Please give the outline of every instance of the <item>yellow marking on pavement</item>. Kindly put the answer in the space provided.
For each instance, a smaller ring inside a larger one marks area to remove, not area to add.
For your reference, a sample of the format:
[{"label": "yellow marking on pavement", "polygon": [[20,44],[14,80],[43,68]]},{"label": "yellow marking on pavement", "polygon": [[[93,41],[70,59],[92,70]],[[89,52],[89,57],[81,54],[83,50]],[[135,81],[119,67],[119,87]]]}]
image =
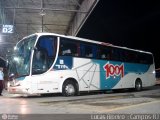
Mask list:
[{"label": "yellow marking on pavement", "polygon": [[154,101],[145,103],[142,103],[134,105],[127,106],[115,108],[107,110],[105,111],[107,112],[111,112],[119,110],[127,109],[131,108],[138,107],[150,104],[155,103],[160,103],[160,100],[158,100]]}]

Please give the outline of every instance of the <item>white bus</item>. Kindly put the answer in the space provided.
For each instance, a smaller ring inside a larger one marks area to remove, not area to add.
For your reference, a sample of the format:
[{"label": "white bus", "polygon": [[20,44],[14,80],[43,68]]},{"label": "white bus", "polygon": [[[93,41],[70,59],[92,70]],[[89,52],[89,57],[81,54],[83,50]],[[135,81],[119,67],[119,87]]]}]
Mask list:
[{"label": "white bus", "polygon": [[152,53],[136,50],[131,49],[124,47],[115,46],[107,43],[99,42],[81,38],[56,34],[48,33],[37,33],[24,38],[18,42],[15,48],[13,55],[10,60],[9,68],[9,72],[13,79],[13,80],[8,82],[8,89],[9,93],[22,94],[36,94],[57,93],[61,93],[66,96],[71,96],[79,94],[79,92],[84,91],[106,90],[128,88],[135,88],[138,92],[144,87],[155,85],[155,67]]}]

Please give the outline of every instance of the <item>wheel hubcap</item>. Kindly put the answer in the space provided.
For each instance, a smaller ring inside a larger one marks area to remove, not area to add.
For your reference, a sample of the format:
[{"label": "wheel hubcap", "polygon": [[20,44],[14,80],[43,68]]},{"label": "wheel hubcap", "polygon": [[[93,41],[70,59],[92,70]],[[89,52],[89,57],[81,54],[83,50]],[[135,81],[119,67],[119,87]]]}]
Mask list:
[{"label": "wheel hubcap", "polygon": [[73,85],[72,84],[68,84],[65,89],[66,93],[69,95],[73,95],[75,93],[75,89]]},{"label": "wheel hubcap", "polygon": [[137,90],[140,90],[141,88],[141,84],[138,82],[136,85]]}]

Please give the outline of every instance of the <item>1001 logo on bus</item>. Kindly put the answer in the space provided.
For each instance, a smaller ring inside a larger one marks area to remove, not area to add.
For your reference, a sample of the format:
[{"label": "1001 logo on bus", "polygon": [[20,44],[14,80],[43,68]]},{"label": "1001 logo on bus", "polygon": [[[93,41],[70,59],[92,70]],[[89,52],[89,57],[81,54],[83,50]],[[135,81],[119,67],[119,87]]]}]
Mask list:
[{"label": "1001 logo on bus", "polygon": [[106,79],[110,78],[110,76],[116,76],[114,75],[118,76],[121,76],[121,79],[124,75],[124,64],[123,63],[120,65],[116,65],[110,64],[108,61],[108,63],[103,66],[103,67],[106,72]]}]

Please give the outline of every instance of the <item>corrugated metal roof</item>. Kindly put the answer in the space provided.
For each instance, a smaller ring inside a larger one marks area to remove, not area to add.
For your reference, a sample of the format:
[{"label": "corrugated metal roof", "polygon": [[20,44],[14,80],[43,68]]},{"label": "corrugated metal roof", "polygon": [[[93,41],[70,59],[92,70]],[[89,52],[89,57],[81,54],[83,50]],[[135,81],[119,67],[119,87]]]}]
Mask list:
[{"label": "corrugated metal roof", "polygon": [[48,32],[62,34],[66,34],[71,25],[71,22],[76,14],[82,15],[87,14],[88,11],[80,11],[81,4],[87,0],[0,0],[0,29],[2,29],[2,25],[6,24],[8,25],[9,24],[14,25],[14,33],[10,34],[1,34],[0,32],[0,56],[6,57],[5,56],[6,52],[10,52],[15,44],[21,39],[25,36],[35,33],[40,32]]}]

